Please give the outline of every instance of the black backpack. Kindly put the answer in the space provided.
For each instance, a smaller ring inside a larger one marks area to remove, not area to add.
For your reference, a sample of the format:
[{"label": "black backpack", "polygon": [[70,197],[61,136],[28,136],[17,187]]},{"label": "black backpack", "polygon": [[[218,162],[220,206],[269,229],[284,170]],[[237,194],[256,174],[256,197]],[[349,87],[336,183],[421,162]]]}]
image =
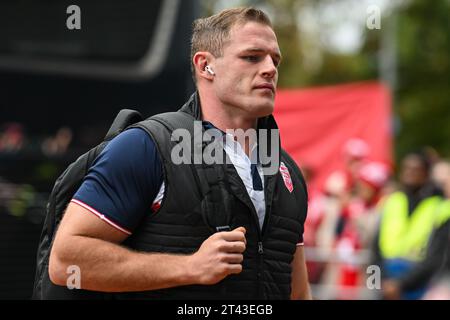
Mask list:
[{"label": "black backpack", "polygon": [[[114,298],[114,294],[82,290],[70,290],[66,287],[56,285],[51,282],[48,271],[49,258],[57,228],[71,199],[82,183],[85,176],[97,157],[111,140],[126,129],[134,127],[143,129],[151,135],[151,129],[152,121],[156,121],[171,131],[177,128],[185,128],[193,135],[193,117],[184,112],[171,112],[156,115],[144,121],[139,112],[133,110],[125,109],[119,112],[104,139],[101,143],[81,156],[69,166],[57,179],[50,195],[46,210],[46,215],[39,243],[37,254],[37,264],[32,299],[65,299],[69,300],[100,299],[109,299]],[[224,191],[228,188],[223,166],[212,166],[204,164],[197,165],[191,164],[191,168],[202,196],[202,212],[205,223],[210,227],[212,232],[225,231],[229,230],[232,208],[229,207],[229,193]]]},{"label": "black backpack", "polygon": [[129,126],[143,120],[141,114],[135,110],[123,109],[117,115],[103,141],[98,145],[88,151],[67,167],[67,168],[58,178],[55,183],[49,198],[46,209],[46,216],[40,238],[37,254],[37,264],[32,299],[64,299],[65,295],[72,300],[75,293],[75,299],[81,299],[85,298],[92,299],[104,298],[106,295],[80,290],[73,290],[70,292],[67,288],[54,285],[49,278],[48,271],[49,257],[56,230],[62,218],[67,206],[75,193],[81,185],[85,176],[97,157],[111,140]]}]

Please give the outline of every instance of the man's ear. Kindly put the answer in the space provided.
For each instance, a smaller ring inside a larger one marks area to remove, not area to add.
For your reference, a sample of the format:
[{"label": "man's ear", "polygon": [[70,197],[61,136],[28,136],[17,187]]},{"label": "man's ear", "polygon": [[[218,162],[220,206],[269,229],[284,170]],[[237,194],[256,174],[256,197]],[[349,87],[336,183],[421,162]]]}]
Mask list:
[{"label": "man's ear", "polygon": [[197,52],[193,57],[193,63],[197,79],[202,78],[209,80],[212,80],[214,77],[214,75],[207,71],[206,67],[211,65],[214,61],[214,57],[211,53],[207,52]]}]

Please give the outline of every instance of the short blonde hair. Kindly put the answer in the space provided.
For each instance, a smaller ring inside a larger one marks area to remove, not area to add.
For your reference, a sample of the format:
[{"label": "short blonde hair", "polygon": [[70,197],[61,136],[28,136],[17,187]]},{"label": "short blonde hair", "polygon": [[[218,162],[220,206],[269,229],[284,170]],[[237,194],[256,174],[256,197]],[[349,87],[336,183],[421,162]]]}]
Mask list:
[{"label": "short blonde hair", "polygon": [[194,68],[193,58],[196,53],[200,51],[207,51],[217,57],[221,57],[223,53],[223,48],[224,44],[228,39],[231,28],[238,24],[244,24],[248,22],[256,22],[273,27],[269,17],[261,10],[250,7],[240,7],[238,8],[226,9],[212,16],[195,20],[193,24],[193,32],[191,42],[191,71],[195,82],[195,66]]}]

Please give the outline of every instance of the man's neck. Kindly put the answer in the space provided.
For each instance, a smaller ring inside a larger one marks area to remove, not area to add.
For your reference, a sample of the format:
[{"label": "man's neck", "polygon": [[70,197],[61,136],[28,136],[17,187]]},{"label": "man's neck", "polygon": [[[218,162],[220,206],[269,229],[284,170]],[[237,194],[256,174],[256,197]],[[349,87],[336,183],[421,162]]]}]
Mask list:
[{"label": "man's neck", "polygon": [[[229,106],[225,106],[215,98],[205,93],[199,92],[200,101],[202,117],[202,121],[207,121],[213,124],[217,128],[225,132],[228,130],[242,129],[245,133],[248,129],[257,129],[257,118],[248,118],[241,114],[239,114],[239,109]],[[241,144],[246,154],[249,155],[250,151],[250,147],[248,143]],[[245,139],[247,143],[248,139]]]},{"label": "man's neck", "polygon": [[202,120],[211,122],[216,127],[224,132],[228,129],[242,129],[245,131],[249,129],[256,129],[257,123],[257,118],[253,118],[246,116],[237,108],[223,105],[216,97],[207,93],[199,91],[200,103],[201,104]]}]

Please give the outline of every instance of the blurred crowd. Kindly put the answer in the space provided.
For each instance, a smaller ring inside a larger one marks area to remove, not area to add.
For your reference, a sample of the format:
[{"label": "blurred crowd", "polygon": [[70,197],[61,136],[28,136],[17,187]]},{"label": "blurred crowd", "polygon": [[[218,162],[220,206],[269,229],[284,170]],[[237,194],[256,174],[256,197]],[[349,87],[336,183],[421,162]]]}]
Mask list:
[{"label": "blurred crowd", "polygon": [[73,134],[72,130],[68,127],[64,126],[58,129],[54,135],[48,135],[41,138],[33,139],[34,141],[27,136],[25,128],[22,124],[14,122],[9,123],[5,123],[0,126],[0,153],[7,154],[17,153],[25,149],[35,149],[47,156],[52,156],[64,154],[67,150],[72,142]]},{"label": "blurred crowd", "polygon": [[[428,148],[407,154],[400,162],[398,170],[385,163],[370,160],[370,147],[361,139],[350,139],[342,149],[346,169],[332,172],[329,176],[322,191],[310,191],[308,215],[305,227],[305,243],[310,281],[318,299],[450,299],[449,237],[450,223],[450,163],[442,158],[432,149]],[[379,270],[379,281],[375,278],[369,279],[372,274],[367,270]],[[305,178],[310,179],[313,172],[308,168],[304,168]]]},{"label": "blurred crowd", "polygon": [[36,224],[41,223],[44,216],[46,203],[54,181],[61,165],[57,164],[54,159],[66,157],[71,158],[67,153],[73,142],[73,131],[68,127],[62,126],[53,134],[40,135],[29,133],[23,124],[16,122],[0,123],[0,214],[4,214]]}]

